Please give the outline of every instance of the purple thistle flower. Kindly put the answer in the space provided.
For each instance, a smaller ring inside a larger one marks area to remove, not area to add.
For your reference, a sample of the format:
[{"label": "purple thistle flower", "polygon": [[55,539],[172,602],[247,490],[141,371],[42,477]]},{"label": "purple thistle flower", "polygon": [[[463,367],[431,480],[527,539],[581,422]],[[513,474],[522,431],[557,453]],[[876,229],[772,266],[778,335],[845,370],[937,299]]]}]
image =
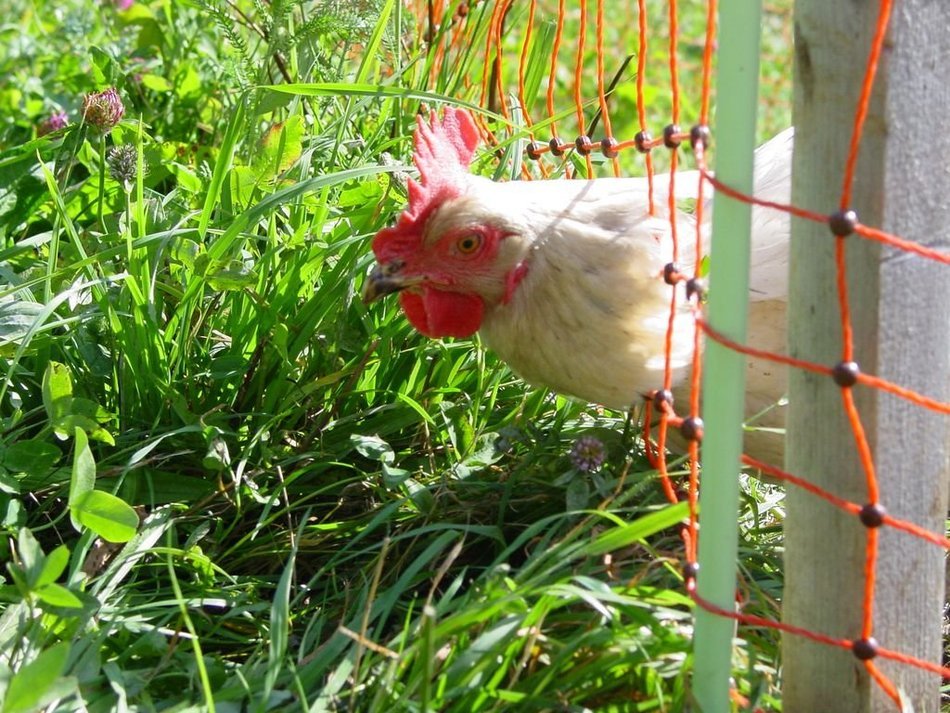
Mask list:
[{"label": "purple thistle flower", "polygon": [[603,463],[606,457],[606,449],[602,441],[592,436],[584,436],[577,439],[571,449],[570,454],[570,458],[575,468],[582,472],[588,473],[599,469]]},{"label": "purple thistle flower", "polygon": [[98,129],[103,133],[110,130],[120,122],[126,110],[117,91],[114,87],[104,91],[88,94],[83,99],[82,112],[84,121]]},{"label": "purple thistle flower", "polygon": [[127,10],[134,5],[134,0],[114,0],[114,5],[118,11],[123,11]]},{"label": "purple thistle flower", "polygon": [[69,124],[68,114],[62,111],[58,111],[52,113],[49,117],[38,124],[36,131],[38,137],[46,135],[64,128]]}]

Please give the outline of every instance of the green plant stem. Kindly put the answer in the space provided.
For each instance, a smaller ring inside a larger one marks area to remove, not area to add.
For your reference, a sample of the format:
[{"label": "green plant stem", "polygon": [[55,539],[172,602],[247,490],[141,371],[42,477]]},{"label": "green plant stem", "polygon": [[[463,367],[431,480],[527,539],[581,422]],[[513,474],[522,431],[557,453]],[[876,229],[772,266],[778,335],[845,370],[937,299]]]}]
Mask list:
[{"label": "green plant stem", "polygon": [[[699,539],[698,593],[703,599],[731,613],[735,606],[735,575],[737,555],[738,486],[739,460],[741,456],[745,359],[742,354],[707,339],[703,400],[705,412],[716,416],[707,420],[703,446],[702,533]],[[717,179],[745,194],[752,192],[757,100],[761,0],[739,0],[721,5],[718,69],[718,104],[715,123],[718,148]],[[749,275],[749,254],[751,205],[730,198],[721,192],[715,195],[710,273],[709,321],[716,330],[741,343],[745,341]],[[730,710],[729,689],[735,620],[700,609],[696,609],[694,691],[702,713],[726,713]]]},{"label": "green plant stem", "polygon": [[104,205],[105,183],[105,136],[103,133],[99,140],[99,169],[98,196],[97,200],[98,222],[104,233],[107,232],[104,220]]}]

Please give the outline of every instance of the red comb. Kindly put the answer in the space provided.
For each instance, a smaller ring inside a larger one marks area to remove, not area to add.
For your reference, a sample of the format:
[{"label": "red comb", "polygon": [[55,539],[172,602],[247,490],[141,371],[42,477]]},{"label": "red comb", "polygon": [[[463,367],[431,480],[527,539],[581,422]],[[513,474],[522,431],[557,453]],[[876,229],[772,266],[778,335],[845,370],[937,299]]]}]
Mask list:
[{"label": "red comb", "polygon": [[474,121],[467,111],[453,107],[446,107],[441,121],[435,112],[430,112],[428,123],[422,116],[417,117],[417,126],[414,136],[414,162],[420,174],[421,181],[410,180],[408,186],[409,204],[394,227],[381,230],[373,241],[373,249],[379,261],[386,262],[416,247],[421,239],[422,228],[432,211],[445,201],[458,196],[464,191],[469,165],[479,141],[479,133]]}]

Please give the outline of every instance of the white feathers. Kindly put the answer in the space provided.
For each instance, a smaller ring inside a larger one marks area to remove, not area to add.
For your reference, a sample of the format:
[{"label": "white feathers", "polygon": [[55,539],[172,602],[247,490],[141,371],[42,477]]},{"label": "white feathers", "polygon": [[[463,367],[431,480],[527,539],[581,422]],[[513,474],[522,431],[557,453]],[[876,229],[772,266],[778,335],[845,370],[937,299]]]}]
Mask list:
[{"label": "white feathers", "polygon": [[[652,389],[662,388],[667,355],[666,338],[674,289],[663,281],[663,268],[673,257],[670,221],[665,214],[667,177],[655,180],[656,216],[649,216],[646,179],[599,179],[595,181],[546,181],[499,183],[479,180],[453,210],[451,222],[456,225],[489,221],[510,231],[501,261],[507,271],[523,260],[529,269],[509,303],[489,306],[481,332],[488,346],[529,382],[614,408],[624,408]],[[784,212],[757,206],[753,212],[751,295],[753,302],[769,302],[751,313],[764,317],[768,348],[783,349],[776,341],[776,327],[784,340],[784,301],[787,295],[788,216]],[[792,133],[787,131],[756,152],[756,195],[773,202],[789,202]],[[693,357],[693,318],[681,284],[676,289],[676,306],[669,358],[675,384],[684,380]],[[777,400],[784,394],[785,380],[781,370],[762,363],[749,371],[765,378],[754,382],[757,409]],[[692,274],[696,231],[694,215],[677,211],[678,263],[685,274]],[[695,197],[698,173],[684,171],[676,176],[676,196]],[[755,344],[757,324],[752,323],[750,340]],[[702,226],[705,244],[708,225]]]}]

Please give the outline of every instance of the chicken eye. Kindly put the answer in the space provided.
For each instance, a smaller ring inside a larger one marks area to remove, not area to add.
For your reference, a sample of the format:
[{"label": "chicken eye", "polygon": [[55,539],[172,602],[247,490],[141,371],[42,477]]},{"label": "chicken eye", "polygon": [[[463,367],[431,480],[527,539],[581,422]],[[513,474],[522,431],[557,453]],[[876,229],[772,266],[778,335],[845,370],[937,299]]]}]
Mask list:
[{"label": "chicken eye", "polygon": [[464,255],[470,255],[476,252],[482,245],[482,236],[478,234],[467,234],[459,239],[456,243],[456,248],[458,252]]}]

